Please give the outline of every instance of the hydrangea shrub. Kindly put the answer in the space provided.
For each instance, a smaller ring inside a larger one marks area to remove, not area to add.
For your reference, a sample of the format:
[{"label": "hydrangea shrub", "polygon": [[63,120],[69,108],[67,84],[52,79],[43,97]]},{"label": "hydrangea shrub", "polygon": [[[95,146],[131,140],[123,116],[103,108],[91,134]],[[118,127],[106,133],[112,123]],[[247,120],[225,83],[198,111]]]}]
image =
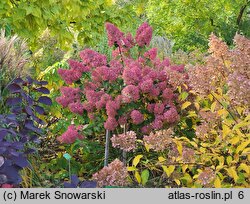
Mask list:
[{"label": "hydrangea shrub", "polygon": [[[172,125],[180,118],[176,106],[176,96],[174,92],[182,80],[186,80],[184,74],[184,66],[171,64],[169,59],[161,59],[157,57],[157,48],[149,48],[152,37],[152,29],[147,23],[143,23],[138,29],[134,38],[130,33],[126,34],[121,31],[114,25],[110,23],[106,23],[106,27],[108,38],[108,44],[113,51],[111,60],[108,61],[106,56],[90,49],[86,49],[80,52],[81,61],[71,60],[68,61],[70,69],[59,69],[58,73],[63,78],[67,85],[61,88],[61,96],[57,98],[57,102],[75,114],[86,115],[90,123],[101,123],[103,129],[114,131],[125,124],[129,130],[137,132],[139,137],[153,130],[158,130]],[[74,137],[68,131],[58,138],[60,141],[66,143],[72,143],[75,139],[67,139],[67,137],[74,138],[79,138],[76,132]]]}]

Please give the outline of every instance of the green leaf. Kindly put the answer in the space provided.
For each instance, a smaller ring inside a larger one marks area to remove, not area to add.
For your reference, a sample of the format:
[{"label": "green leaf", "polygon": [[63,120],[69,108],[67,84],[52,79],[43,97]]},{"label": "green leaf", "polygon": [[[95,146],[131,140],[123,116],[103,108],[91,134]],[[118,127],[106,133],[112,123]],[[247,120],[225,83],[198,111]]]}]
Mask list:
[{"label": "green leaf", "polygon": [[142,181],[142,185],[144,185],[148,182],[149,176],[149,170],[146,169],[142,171],[141,175]]}]

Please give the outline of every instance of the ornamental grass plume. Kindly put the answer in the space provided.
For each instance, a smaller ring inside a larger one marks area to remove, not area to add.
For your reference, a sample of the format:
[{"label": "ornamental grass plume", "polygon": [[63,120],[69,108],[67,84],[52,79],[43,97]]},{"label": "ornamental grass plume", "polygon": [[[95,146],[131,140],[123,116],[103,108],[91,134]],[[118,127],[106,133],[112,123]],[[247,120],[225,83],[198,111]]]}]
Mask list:
[{"label": "ornamental grass plume", "polygon": [[128,132],[121,134],[115,135],[111,138],[112,144],[113,147],[118,148],[124,151],[128,152],[136,149],[136,133],[133,131],[128,131]]},{"label": "ornamental grass plume", "polygon": [[29,72],[26,66],[29,57],[28,52],[28,47],[25,41],[21,39],[16,35],[15,35],[11,37],[6,37],[5,35],[5,31],[1,29],[0,34],[0,86],[4,86],[10,81],[18,77],[28,76]]},{"label": "ornamental grass plume", "polygon": [[106,166],[103,168],[98,172],[93,175],[93,181],[94,179],[97,183],[98,187],[111,186],[124,186],[128,185],[128,180],[127,182],[128,174],[127,169],[125,165],[118,159],[113,160],[108,166]]}]

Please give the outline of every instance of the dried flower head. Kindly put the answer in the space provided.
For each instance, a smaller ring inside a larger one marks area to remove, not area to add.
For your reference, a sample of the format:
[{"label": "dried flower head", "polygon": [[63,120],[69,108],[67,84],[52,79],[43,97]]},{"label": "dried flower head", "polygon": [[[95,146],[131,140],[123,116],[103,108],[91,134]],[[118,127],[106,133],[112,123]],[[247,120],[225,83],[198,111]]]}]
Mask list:
[{"label": "dried flower head", "polygon": [[127,169],[124,165],[119,159],[115,159],[115,160],[105,167],[98,172],[93,175],[93,178],[96,182],[97,180],[98,187],[111,186],[126,186],[128,183],[127,179],[128,175]]},{"label": "dried flower head", "polygon": [[127,152],[132,151],[130,150],[135,150],[136,146],[136,133],[133,131],[129,131],[124,134],[113,135],[112,139],[111,137],[112,145],[114,147],[116,147]]},{"label": "dried flower head", "polygon": [[149,148],[151,148],[156,151],[162,151],[166,149],[172,142],[172,140],[173,130],[170,128],[166,130],[161,130],[154,133],[152,131],[149,136],[144,136],[143,141],[151,147]]}]

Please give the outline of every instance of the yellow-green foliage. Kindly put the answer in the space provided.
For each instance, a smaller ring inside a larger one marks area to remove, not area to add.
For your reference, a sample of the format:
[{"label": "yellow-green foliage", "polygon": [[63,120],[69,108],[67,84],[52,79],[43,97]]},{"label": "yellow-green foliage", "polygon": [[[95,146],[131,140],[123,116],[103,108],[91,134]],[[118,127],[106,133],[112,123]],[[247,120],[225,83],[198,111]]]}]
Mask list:
[{"label": "yellow-green foliage", "polygon": [[55,36],[58,41],[61,48],[69,48],[74,41],[76,36],[78,41],[82,44],[89,44],[96,41],[104,29],[103,25],[107,21],[113,22],[119,25],[127,25],[126,22],[130,22],[135,20],[134,12],[130,9],[126,8],[122,9],[116,6],[112,0],[62,0],[64,1],[56,0],[34,0],[30,1],[22,0],[1,0],[0,5],[0,26],[5,27],[24,38],[28,38],[30,44],[33,48],[37,46],[37,40],[43,31],[48,28],[51,32],[52,36]]},{"label": "yellow-green foliage", "polygon": [[[209,51],[211,54],[206,60],[205,65],[197,65],[188,69],[191,91],[179,88],[181,107],[181,119],[179,123],[180,129],[173,134],[169,134],[169,132],[154,133],[155,138],[164,135],[165,139],[160,141],[160,145],[166,145],[165,149],[161,151],[156,151],[155,144],[144,143],[144,148],[143,153],[133,158],[132,165],[128,167],[128,171],[134,172],[132,179],[138,183],[142,184],[142,172],[148,169],[150,173],[149,179],[146,181],[150,182],[152,178],[156,179],[156,185],[162,186],[191,187],[250,187],[250,123],[249,100],[249,91],[244,84],[249,83],[249,56],[250,40],[238,35],[236,35],[234,40],[236,44],[235,48],[231,50],[221,41],[215,36],[211,34],[210,41],[210,47]],[[195,133],[195,137],[190,137],[186,131],[188,125]]]}]

